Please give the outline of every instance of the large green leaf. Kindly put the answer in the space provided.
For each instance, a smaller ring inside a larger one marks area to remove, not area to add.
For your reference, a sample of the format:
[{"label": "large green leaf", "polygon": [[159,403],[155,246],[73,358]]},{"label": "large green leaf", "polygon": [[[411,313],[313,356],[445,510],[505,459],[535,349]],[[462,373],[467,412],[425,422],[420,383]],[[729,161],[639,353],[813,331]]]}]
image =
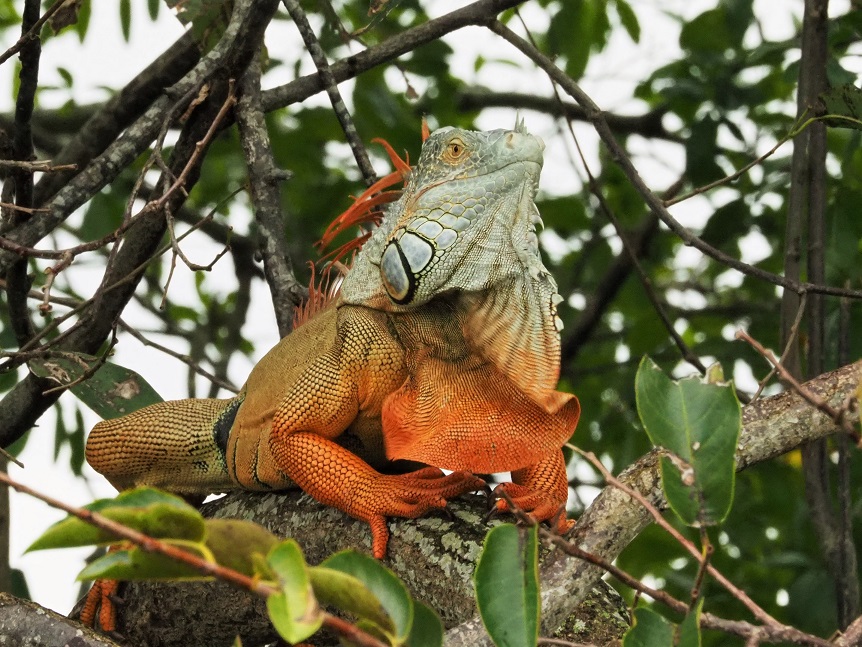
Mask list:
[{"label": "large green leaf", "polygon": [[110,362],[105,362],[99,367],[100,358],[80,353],[66,353],[62,356],[52,356],[46,359],[33,359],[27,365],[36,376],[47,378],[62,386],[70,384],[83,377],[98,366],[96,371],[81,381],[74,384],[70,389],[79,399],[104,419],[110,419],[122,416],[154,403],[161,402],[163,398],[139,375],[131,370]]},{"label": "large green leaf", "polygon": [[441,647],[443,643],[443,626],[439,617],[433,609],[421,602],[414,600],[414,616],[410,634],[406,642],[407,647]]},{"label": "large green leaf", "polygon": [[503,524],[490,530],[486,536],[482,552],[474,573],[474,582],[477,604],[483,624],[497,647],[533,647],[537,644],[540,612],[539,601],[539,583],[537,571],[537,557],[538,553],[537,530],[535,526],[522,531],[512,524]]},{"label": "large green leaf", "polygon": [[391,618],[376,595],[358,578],[342,571],[322,566],[310,567],[310,576],[315,595],[322,604],[338,608],[353,614],[359,618],[376,625],[385,633],[395,634],[395,627]]},{"label": "large green leaf", "polygon": [[322,624],[323,616],[313,593],[307,566],[299,546],[294,540],[286,540],[273,548],[268,555],[267,562],[278,578],[279,592],[267,597],[267,607],[271,621],[281,637],[292,644],[300,642],[314,634]]},{"label": "large green leaf", "polygon": [[333,555],[321,563],[321,567],[340,571],[356,578],[377,598],[391,621],[391,630],[372,620],[375,625],[380,627],[387,636],[398,645],[406,641],[410,633],[413,621],[413,601],[406,588],[397,576],[375,559],[353,550],[346,550]]},{"label": "large green leaf", "polygon": [[280,542],[279,538],[260,525],[251,521],[236,519],[205,519],[206,535],[206,545],[219,564],[250,576],[255,575],[255,556],[266,556]]},{"label": "large green leaf", "polygon": [[667,377],[651,359],[644,357],[636,376],[636,397],[638,413],[651,441],[671,453],[661,459],[662,484],[672,509],[688,524],[715,524],[724,520],[732,504],[735,477],[735,453],[741,426],[741,409],[732,385],[709,383],[697,377],[674,381]]},{"label": "large green leaf", "polygon": [[689,612],[680,624],[675,631],[676,636],[675,643],[676,647],[701,647],[700,620],[701,612],[704,600],[701,598],[696,604],[694,609]]},{"label": "large green leaf", "polygon": [[[98,513],[107,518],[152,537],[198,542],[205,538],[205,524],[199,512],[179,497],[151,488],[139,488],[123,492],[113,499],[102,499],[86,506],[86,510]],[[26,550],[30,551],[55,548],[75,547],[87,545],[113,543],[118,539],[114,533],[99,528],[76,517],[70,516],[53,525]]]},{"label": "large green leaf", "polygon": [[[130,581],[139,580],[198,580],[211,578],[202,574],[196,569],[180,561],[159,553],[148,552],[136,547],[126,549],[110,551],[86,566],[78,575],[77,580],[113,579]],[[182,549],[198,557],[205,558],[206,553],[200,544],[183,543]]]}]

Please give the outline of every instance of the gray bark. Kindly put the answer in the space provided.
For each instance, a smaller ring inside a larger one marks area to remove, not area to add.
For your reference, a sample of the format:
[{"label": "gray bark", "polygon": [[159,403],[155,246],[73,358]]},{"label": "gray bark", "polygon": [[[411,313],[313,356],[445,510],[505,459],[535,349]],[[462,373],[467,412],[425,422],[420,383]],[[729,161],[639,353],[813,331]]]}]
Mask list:
[{"label": "gray bark", "polygon": [[32,602],[21,600],[9,594],[0,592],[0,645],[8,645],[18,647],[119,647],[115,642],[76,622],[44,608]]}]

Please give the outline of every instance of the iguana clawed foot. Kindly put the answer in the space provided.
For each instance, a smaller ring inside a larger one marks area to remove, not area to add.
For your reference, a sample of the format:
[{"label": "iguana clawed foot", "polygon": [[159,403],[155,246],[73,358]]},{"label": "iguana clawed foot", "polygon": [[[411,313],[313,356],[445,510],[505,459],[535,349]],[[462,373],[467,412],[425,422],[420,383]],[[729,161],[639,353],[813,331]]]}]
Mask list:
[{"label": "iguana clawed foot", "polygon": [[372,529],[372,551],[375,558],[382,559],[386,556],[389,533],[386,523],[386,517],[417,518],[431,510],[445,508],[447,500],[465,493],[478,490],[485,486],[485,481],[467,472],[454,472],[446,476],[439,468],[427,467],[410,473],[399,475],[381,475],[374,480],[370,496],[364,496],[362,501],[349,513],[367,522]]},{"label": "iguana clawed foot", "polygon": [[116,632],[117,620],[117,604],[123,602],[117,597],[120,581],[116,580],[100,579],[95,581],[86,596],[85,601],[80,613],[80,619],[81,623],[92,627],[96,627],[96,619],[98,616],[98,626],[106,633]]},{"label": "iguana clawed foot", "polygon": [[573,528],[576,522],[565,517],[564,509],[565,501],[561,501],[548,492],[532,489],[527,486],[511,483],[502,483],[495,488],[494,493],[498,498],[494,508],[498,512],[511,512],[512,509],[507,501],[500,496],[505,492],[515,508],[529,514],[536,522],[549,521],[553,530],[559,534],[564,534]]}]

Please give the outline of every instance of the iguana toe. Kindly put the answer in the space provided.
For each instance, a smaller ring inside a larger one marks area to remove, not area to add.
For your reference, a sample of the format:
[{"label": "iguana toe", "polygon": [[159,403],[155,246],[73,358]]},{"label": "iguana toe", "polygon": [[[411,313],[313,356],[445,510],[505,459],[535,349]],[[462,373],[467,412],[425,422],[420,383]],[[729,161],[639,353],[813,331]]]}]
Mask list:
[{"label": "iguana toe", "polygon": [[[556,532],[563,535],[574,527],[575,521],[566,518],[564,509],[565,501],[560,501],[547,492],[531,489],[525,486],[513,483],[502,483],[495,488],[494,493],[498,498],[495,507],[498,512],[511,512],[513,508],[526,512],[538,522],[549,521]],[[512,502],[512,506],[500,496],[505,493]]]},{"label": "iguana toe", "polygon": [[389,532],[386,523],[386,517],[416,518],[432,510],[445,508],[448,499],[458,496],[464,493],[481,489],[485,485],[484,481],[467,472],[454,472],[445,476],[440,469],[428,467],[410,473],[399,475],[380,475],[372,489],[372,496],[365,497],[350,513],[370,524],[372,535],[372,551],[377,560],[385,557],[389,536]]},{"label": "iguana toe", "polygon": [[115,601],[120,582],[116,580],[100,579],[95,581],[86,596],[80,615],[81,623],[95,628],[97,615],[99,627],[105,632],[110,633],[115,632],[117,627],[117,611]]}]

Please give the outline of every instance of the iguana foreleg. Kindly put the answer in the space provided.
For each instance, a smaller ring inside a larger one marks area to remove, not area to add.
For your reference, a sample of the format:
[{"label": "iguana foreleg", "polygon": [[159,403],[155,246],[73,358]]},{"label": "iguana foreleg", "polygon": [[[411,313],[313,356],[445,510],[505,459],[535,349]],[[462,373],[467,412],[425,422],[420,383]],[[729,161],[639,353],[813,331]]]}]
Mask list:
[{"label": "iguana foreleg", "polygon": [[[438,468],[428,468],[404,475],[384,475],[375,470],[366,459],[384,461],[380,417],[381,407],[386,397],[406,380],[402,346],[390,331],[387,317],[379,312],[363,308],[345,307],[339,311],[338,339],[330,351],[322,354],[302,373],[274,411],[269,437],[269,452],[279,470],[316,500],[336,508],[371,525],[373,553],[378,558],[385,557],[388,534],[384,519],[389,516],[416,518],[432,509],[444,507],[447,499],[484,487],[483,481],[465,472],[456,472],[445,477]],[[343,433],[364,446],[358,449],[362,456],[344,446]]]},{"label": "iguana foreleg", "polygon": [[[555,530],[562,535],[575,526],[575,521],[567,519],[565,515],[565,506],[568,496],[568,482],[564,457],[561,450],[551,455],[546,459],[534,465],[512,472],[512,482],[499,484],[495,489],[495,494],[506,493],[516,507],[531,514],[536,521],[552,520],[556,517]],[[496,503],[497,510],[504,512],[510,511],[510,505],[501,498]]]},{"label": "iguana foreleg", "polygon": [[416,518],[433,509],[444,508],[448,499],[484,487],[484,481],[466,472],[455,472],[445,476],[439,468],[429,467],[402,475],[385,475],[378,472],[357,456],[336,443],[309,432],[274,434],[270,449],[278,464],[292,480],[315,499],[368,523],[372,531],[372,552],[377,559],[385,558],[389,534],[386,524],[386,516]]}]

